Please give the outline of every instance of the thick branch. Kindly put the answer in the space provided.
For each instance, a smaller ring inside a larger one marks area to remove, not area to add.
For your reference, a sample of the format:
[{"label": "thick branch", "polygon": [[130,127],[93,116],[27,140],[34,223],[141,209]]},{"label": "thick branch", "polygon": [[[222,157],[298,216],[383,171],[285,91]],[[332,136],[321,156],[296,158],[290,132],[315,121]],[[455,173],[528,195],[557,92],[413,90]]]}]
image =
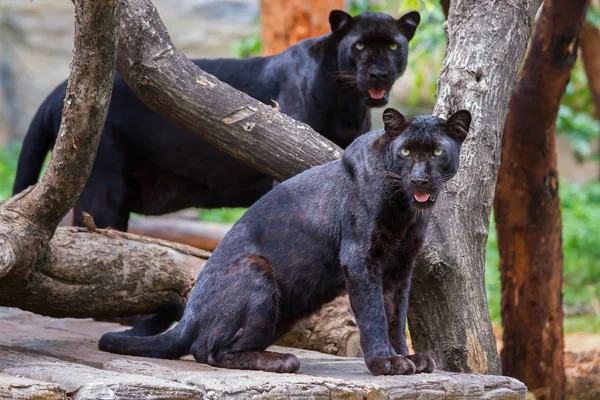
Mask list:
[{"label": "thick branch", "polygon": [[501,137],[509,97],[532,30],[533,18],[542,0],[491,2],[475,0],[451,1],[447,25],[448,45],[447,54],[438,79],[437,102],[434,113],[445,117],[460,109],[468,109],[474,117],[469,135],[463,146],[460,169],[457,176],[449,182],[444,198],[436,206],[429,229],[428,238],[416,267],[410,297],[409,324],[415,350],[431,353],[443,370],[499,374],[501,369],[488,312],[484,281],[485,250],[497,171],[500,159]]},{"label": "thick branch", "polygon": [[58,228],[46,251],[36,264],[28,279],[28,284],[35,293],[31,295],[24,287],[15,285],[3,287],[0,291],[0,304],[22,308],[39,314],[56,317],[113,317],[152,313],[170,300],[185,301],[199,273],[209,256],[208,252],[183,245],[111,230],[100,230],[91,233],[82,228]]},{"label": "thick branch", "polygon": [[141,100],[153,110],[177,123],[191,132],[256,169],[279,180],[284,180],[309,168],[339,158],[343,152],[339,147],[321,136],[305,124],[298,122],[220,81],[213,76],[202,71],[174,47],[156,9],[149,0],[130,0],[122,2],[121,19],[122,36],[119,45],[117,69],[127,83]]},{"label": "thick branch", "polygon": [[504,347],[502,351],[503,374],[520,379],[542,399],[563,399],[565,386],[562,321],[562,268],[561,208],[558,193],[558,179],[555,128],[560,102],[576,59],[578,36],[584,21],[589,0],[545,0],[543,7],[518,84],[514,88],[504,131],[501,167],[498,176],[495,205],[502,284],[502,314]]}]

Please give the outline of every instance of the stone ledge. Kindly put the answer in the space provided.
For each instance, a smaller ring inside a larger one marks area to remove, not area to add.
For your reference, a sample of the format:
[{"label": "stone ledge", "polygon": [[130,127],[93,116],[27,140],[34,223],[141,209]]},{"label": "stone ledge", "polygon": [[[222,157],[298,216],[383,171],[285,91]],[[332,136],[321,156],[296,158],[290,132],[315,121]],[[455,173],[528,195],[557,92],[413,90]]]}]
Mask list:
[{"label": "stone ledge", "polygon": [[326,399],[526,399],[526,387],[520,382],[509,377],[468,374],[455,374],[438,371],[432,374],[390,377],[374,377],[369,374],[362,359],[337,357],[310,351],[273,347],[277,351],[288,351],[297,355],[303,364],[298,374],[277,374],[253,371],[220,369],[196,363],[189,357],[179,360],[161,360],[114,355],[97,350],[97,338],[106,331],[123,329],[120,325],[84,320],[46,318],[17,310],[0,308],[0,322],[2,329],[0,340],[0,399],[109,399]]}]

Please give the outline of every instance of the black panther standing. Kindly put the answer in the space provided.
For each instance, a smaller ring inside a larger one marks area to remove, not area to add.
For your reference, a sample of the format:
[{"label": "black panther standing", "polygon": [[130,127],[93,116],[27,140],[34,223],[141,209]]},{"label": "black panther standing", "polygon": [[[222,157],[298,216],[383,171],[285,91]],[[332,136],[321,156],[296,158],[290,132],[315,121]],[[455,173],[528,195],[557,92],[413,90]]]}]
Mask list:
[{"label": "black panther standing", "polygon": [[149,336],[167,328],[169,320],[157,320],[156,329],[134,329],[123,332],[105,334],[99,342],[100,349],[116,353],[159,358],[176,358],[191,353],[198,362],[226,368],[255,369],[276,372],[296,372],[301,364],[294,355],[264,351],[278,338],[290,330],[296,321],[320,309],[322,305],[347,291],[360,332],[360,341],[367,367],[374,375],[393,375],[431,372],[435,367],[434,359],[424,354],[409,355],[405,337],[405,324],[411,278],[415,259],[424,243],[431,212],[444,185],[458,171],[460,150],[470,128],[471,116],[467,110],[457,111],[446,120],[432,116],[422,116],[407,120],[397,111],[388,108],[384,113],[385,130],[366,134],[356,139],[348,148],[341,159],[310,169],[280,184],[256,202],[225,236],[199,275],[180,322],[175,328],[162,334]]}]

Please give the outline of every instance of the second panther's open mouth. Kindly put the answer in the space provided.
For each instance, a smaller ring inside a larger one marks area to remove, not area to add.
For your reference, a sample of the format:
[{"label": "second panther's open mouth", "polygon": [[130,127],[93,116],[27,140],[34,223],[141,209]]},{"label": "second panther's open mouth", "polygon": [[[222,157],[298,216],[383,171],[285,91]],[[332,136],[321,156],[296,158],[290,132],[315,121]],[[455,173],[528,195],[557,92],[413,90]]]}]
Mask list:
[{"label": "second panther's open mouth", "polygon": [[388,97],[389,93],[386,89],[376,88],[368,89],[366,93],[364,91],[364,101],[366,106],[371,108],[376,107],[382,107],[386,105],[388,101]]},{"label": "second panther's open mouth", "polygon": [[384,89],[374,88],[370,89],[369,88],[368,92],[371,98],[374,99],[378,100],[382,99],[386,96],[386,92],[388,92]]}]

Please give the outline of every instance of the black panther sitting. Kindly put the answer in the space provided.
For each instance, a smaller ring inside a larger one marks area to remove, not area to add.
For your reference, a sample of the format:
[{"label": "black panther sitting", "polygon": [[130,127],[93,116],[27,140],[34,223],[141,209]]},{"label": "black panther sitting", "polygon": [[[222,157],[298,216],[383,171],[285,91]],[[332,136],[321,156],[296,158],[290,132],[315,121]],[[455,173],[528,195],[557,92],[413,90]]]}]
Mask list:
[{"label": "black panther sitting", "polygon": [[376,131],[359,137],[347,149],[341,159],[308,170],[280,184],[253,205],[223,239],[200,274],[180,322],[173,330],[154,336],[140,336],[138,328],[123,332],[105,334],[98,343],[101,350],[130,355],[175,359],[191,352],[197,361],[219,367],[262,370],[276,372],[296,372],[300,365],[296,356],[264,351],[278,338],[287,332],[297,320],[316,311],[325,304],[347,290],[358,325],[366,364],[373,374],[411,374],[415,372],[431,372],[435,367],[434,359],[424,354],[409,355],[405,338],[405,323],[410,283],[415,257],[423,244],[432,209],[445,181],[454,176],[458,170],[460,149],[470,127],[471,117],[468,111],[457,111],[447,121],[433,116],[420,116],[407,121],[399,112],[388,108],[384,113],[385,131]]},{"label": "black panther sitting", "polygon": [[[196,65],[236,88],[264,103],[278,102],[281,111],[309,126],[344,148],[361,134],[371,130],[370,107],[384,107],[392,84],[406,70],[408,45],[420,21],[419,13],[411,12],[397,20],[383,13],[364,13],[354,18],[342,11],[331,11],[330,18],[332,33],[320,37],[303,40],[280,54],[267,58],[195,60]],[[127,230],[130,211],[147,215],[158,215],[190,207],[248,207],[274,185],[271,179],[209,144],[146,107],[117,73],[107,118],[91,175],[75,207],[75,225],[83,224],[82,210],[91,213],[97,226]],[[46,99],[37,112],[26,135],[19,160],[14,189],[15,195],[37,181],[46,154],[53,145],[59,129],[66,86],[65,81]]]}]

